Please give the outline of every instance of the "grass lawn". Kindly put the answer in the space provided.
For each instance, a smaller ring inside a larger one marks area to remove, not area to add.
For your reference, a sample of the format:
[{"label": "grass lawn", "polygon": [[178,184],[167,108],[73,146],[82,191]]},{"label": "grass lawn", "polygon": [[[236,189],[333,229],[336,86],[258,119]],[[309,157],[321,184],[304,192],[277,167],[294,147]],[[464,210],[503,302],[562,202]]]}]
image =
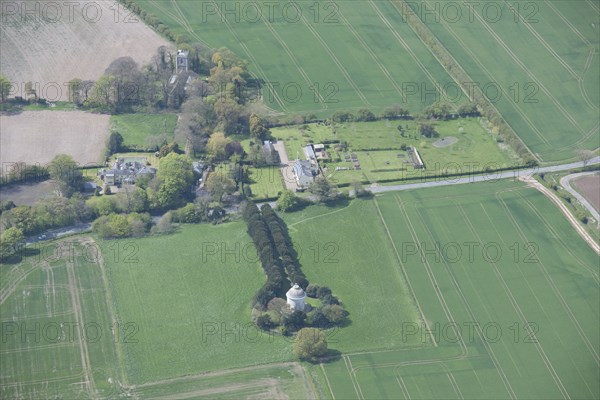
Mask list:
[{"label": "grass lawn", "polygon": [[[343,152],[334,150],[335,145],[329,145],[327,149],[333,161],[321,164],[327,168],[326,175],[338,184],[347,184],[357,180],[374,183],[383,180],[397,180],[450,173],[466,173],[483,170],[487,167],[494,168],[501,168],[518,165],[509,150],[502,150],[495,141],[495,137],[484,129],[476,117],[438,122],[434,126],[441,136],[436,138],[427,139],[417,134],[414,121],[382,121],[339,124],[328,126],[321,124],[276,128],[272,129],[273,136],[284,141],[289,158],[304,157],[303,147],[308,143],[319,143],[325,141],[337,140],[347,142],[349,147],[347,153],[356,153],[361,170],[353,170],[353,163],[344,161]],[[406,152],[399,149],[403,144],[417,148],[426,165],[426,171],[415,170]],[[453,137],[458,139],[455,143],[443,148],[436,147],[432,144],[445,137]],[[404,138],[397,128],[400,124],[404,130]],[[350,169],[336,171],[336,167]]]},{"label": "grass lawn", "polygon": [[250,185],[252,193],[252,200],[258,200],[268,198],[273,198],[278,197],[279,193],[285,189],[279,167],[273,166],[272,167],[252,168],[249,169],[249,178],[251,182]]},{"label": "grass lawn", "polygon": [[133,148],[144,149],[152,147],[150,142],[158,142],[155,144],[160,145],[163,139],[170,143],[173,141],[175,128],[177,123],[177,115],[169,113],[151,114],[146,114],[137,113],[133,114],[121,114],[111,116],[111,131],[117,131],[124,137],[124,145]]},{"label": "grass lawn", "polygon": [[62,111],[66,111],[77,110],[77,107],[73,103],[67,102],[57,101],[59,102],[54,102],[52,107],[44,105],[38,103],[34,103],[23,106],[23,111],[34,111],[47,110]]}]

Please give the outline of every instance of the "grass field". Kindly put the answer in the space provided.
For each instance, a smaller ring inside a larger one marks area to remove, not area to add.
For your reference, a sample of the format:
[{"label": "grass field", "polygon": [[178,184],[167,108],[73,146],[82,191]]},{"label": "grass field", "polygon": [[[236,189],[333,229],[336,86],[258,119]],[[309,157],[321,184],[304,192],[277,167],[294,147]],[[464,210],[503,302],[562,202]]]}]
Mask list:
[{"label": "grass field", "polygon": [[[151,147],[149,141],[150,140],[157,142],[157,138],[163,139],[170,143],[173,141],[175,128],[177,123],[177,114],[121,114],[111,116],[111,130],[119,132],[123,137],[125,146],[143,149]],[[157,143],[160,147],[161,143]]]},{"label": "grass field", "polygon": [[[457,21],[449,22],[447,18],[424,17],[423,10],[427,7],[433,9],[435,2],[428,0],[416,3],[415,11],[426,21],[428,26],[474,81],[483,85],[492,84],[501,90],[495,105],[507,121],[531,149],[546,161],[555,161],[574,156],[576,150],[582,148],[597,148],[600,136],[598,118],[600,85],[599,81],[600,71],[598,48],[600,43],[599,28],[599,3],[595,1],[533,1],[526,5],[509,2],[491,2],[493,7],[488,7],[482,2],[481,8],[476,8],[471,20],[464,15]],[[390,18],[401,24],[401,18],[393,6],[389,6]]]},{"label": "grass field", "polygon": [[0,364],[0,397],[8,399],[23,398],[86,398],[115,396],[119,391],[117,382],[123,382],[118,353],[119,341],[126,338],[118,333],[128,333],[130,326],[112,319],[101,269],[95,261],[95,247],[85,240],[71,239],[40,245],[28,249],[22,262],[17,264],[0,264],[0,312],[2,336]]},{"label": "grass field", "polygon": [[[466,95],[456,91],[456,84],[400,14],[401,3],[394,0],[360,2],[354,1],[337,2],[311,1],[280,2],[269,9],[261,3],[228,1],[196,3],[192,1],[153,0],[141,3],[142,8],[157,15],[174,31],[216,47],[226,46],[248,60],[253,74],[273,85],[262,93],[267,106],[282,113],[310,112],[329,117],[335,110],[367,107],[377,111],[393,103],[400,103],[415,113],[439,98],[443,88],[455,103],[466,102]],[[597,115],[600,108],[599,8],[598,1],[537,1],[522,3],[486,1],[471,10],[466,4],[459,3],[447,8],[438,2],[426,0],[417,2],[408,2],[474,82],[485,89],[487,95],[513,129],[542,161],[555,161],[573,158],[578,148],[597,148],[600,135]]]},{"label": "grass field", "polygon": [[[494,135],[487,132],[475,118],[466,118],[435,123],[435,128],[440,134],[439,138],[427,139],[416,133],[415,121],[383,121],[337,124],[333,127],[320,124],[309,124],[306,129],[296,126],[271,129],[273,137],[284,141],[288,155],[292,159],[305,157],[303,147],[308,143],[320,143],[324,141],[338,140],[347,142],[349,146],[347,153],[355,153],[361,166],[361,170],[353,170],[353,163],[344,161],[342,152],[336,152],[331,144],[328,149],[333,162],[326,162],[327,171],[326,175],[336,183],[345,184],[358,180],[371,183],[383,180],[402,180],[407,178],[458,172],[467,173],[483,170],[487,167],[494,168],[504,168],[518,164],[509,150],[502,150],[495,141]],[[417,148],[426,165],[426,171],[415,170],[406,152],[399,150],[402,144]],[[443,137],[453,137],[459,139],[453,144],[446,147],[434,147],[434,143]],[[404,138],[396,128],[401,124],[405,130]],[[336,171],[336,166],[349,169]]]},{"label": "grass field", "polygon": [[[292,7],[281,1],[277,4],[236,2],[231,0],[220,2],[208,2],[153,0],[139,3],[145,11],[155,14],[176,33],[186,35],[192,41],[202,41],[215,48],[225,46],[249,61],[252,74],[270,84],[263,92],[264,102],[278,112],[313,112],[322,116],[330,116],[336,109],[355,109],[363,107],[379,110],[394,103],[402,103],[412,111],[420,111],[425,105],[433,102],[438,94],[420,98],[421,83],[436,94],[436,83],[443,86],[452,80],[407,24],[393,24],[377,2],[362,3],[349,1],[332,3],[307,1],[296,1]],[[406,95],[416,86],[419,94]]]},{"label": "grass field", "polygon": [[[1,369],[0,378],[0,397],[5,398],[92,398],[176,396],[200,398],[278,397],[284,394],[296,398],[315,397],[312,380],[301,365],[292,361],[291,339],[260,332],[250,322],[250,302],[255,291],[264,282],[264,275],[256,261],[249,261],[253,248],[241,222],[216,227],[205,225],[185,227],[176,235],[128,241],[95,242],[90,238],[78,237],[28,248],[21,263],[0,264]],[[154,250],[157,246],[167,250],[159,253]]]},{"label": "grass field", "polygon": [[[126,242],[135,262],[129,263],[116,262],[110,255],[105,256],[108,275],[112,285],[120,317],[139,324],[139,342],[125,346],[127,372],[132,385],[201,372],[259,364],[292,360],[290,341],[281,337],[258,332],[250,322],[251,300],[265,280],[243,222],[216,226],[206,225],[184,226],[179,234],[147,238]],[[106,241],[102,245],[106,254],[112,254],[111,246],[122,246]]]},{"label": "grass field", "polygon": [[[597,256],[576,234],[565,219],[543,195],[518,183],[505,181],[494,184],[482,184],[386,194],[369,201],[355,202],[345,208],[286,217],[295,241],[306,246],[333,242],[337,244],[336,263],[329,265],[314,261],[312,251],[302,258],[303,269],[310,281],[327,281],[351,313],[352,324],[339,333],[337,347],[345,353],[340,361],[323,365],[319,378],[335,398],[598,398],[600,391],[598,379],[599,365],[599,285]],[[412,308],[391,298],[386,302],[376,298],[387,293],[392,276],[404,276],[421,317],[415,324],[415,317],[403,313]],[[364,315],[371,304],[377,304],[378,311],[369,317]],[[395,312],[396,318],[382,318],[378,313]],[[382,323],[369,335],[371,324]],[[381,338],[373,335],[382,328]],[[381,347],[389,351],[369,351]]]}]

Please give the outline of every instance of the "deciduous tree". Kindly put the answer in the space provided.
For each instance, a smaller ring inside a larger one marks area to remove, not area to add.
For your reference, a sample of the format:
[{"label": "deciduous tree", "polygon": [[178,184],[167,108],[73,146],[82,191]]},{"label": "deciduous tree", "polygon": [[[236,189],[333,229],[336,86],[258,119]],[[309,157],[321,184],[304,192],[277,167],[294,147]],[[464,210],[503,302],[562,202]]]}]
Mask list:
[{"label": "deciduous tree", "polygon": [[297,357],[302,360],[313,361],[327,354],[328,348],[325,334],[319,328],[302,328],[297,334],[293,347],[294,352]]}]

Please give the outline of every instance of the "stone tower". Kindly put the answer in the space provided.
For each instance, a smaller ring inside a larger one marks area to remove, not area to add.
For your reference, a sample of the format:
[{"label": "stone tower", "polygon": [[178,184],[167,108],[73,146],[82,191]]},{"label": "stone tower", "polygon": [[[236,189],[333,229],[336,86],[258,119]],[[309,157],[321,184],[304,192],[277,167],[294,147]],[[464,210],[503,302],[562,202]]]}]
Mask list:
[{"label": "stone tower", "polygon": [[188,70],[188,59],[189,51],[179,50],[177,51],[176,62],[176,73],[187,72]]}]

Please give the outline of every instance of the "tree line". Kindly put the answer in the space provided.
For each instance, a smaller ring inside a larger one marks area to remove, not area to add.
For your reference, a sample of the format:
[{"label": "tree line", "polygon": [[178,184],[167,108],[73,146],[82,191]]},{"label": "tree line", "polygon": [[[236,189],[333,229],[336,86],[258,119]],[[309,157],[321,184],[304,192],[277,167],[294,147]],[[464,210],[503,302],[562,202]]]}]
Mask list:
[{"label": "tree line", "polygon": [[[400,0],[400,5],[399,10],[403,17],[414,31],[436,56],[436,57],[456,82],[460,83],[466,93],[471,93],[470,87],[466,85],[473,81],[421,19],[417,13],[410,12],[410,3]],[[495,107],[488,99],[480,88],[476,87],[472,94],[471,102],[476,105],[478,110],[497,130],[503,141],[510,145],[521,159],[525,165],[537,165],[537,161],[535,157],[519,138]]]},{"label": "tree line", "polygon": [[[260,314],[255,316],[255,322],[261,328],[267,330],[279,326],[283,334],[289,334],[297,331],[306,326],[325,328],[345,323],[348,313],[343,307],[328,287],[311,284],[303,273],[285,223],[268,204],[263,205],[260,210],[254,203],[248,202],[243,211],[243,217],[246,222],[248,232],[256,247],[262,267],[267,276],[267,281],[257,292],[254,299],[254,310]],[[320,305],[316,307],[307,306],[305,311],[291,310],[284,299],[287,290],[295,283],[304,289],[307,296],[319,299]]]}]

